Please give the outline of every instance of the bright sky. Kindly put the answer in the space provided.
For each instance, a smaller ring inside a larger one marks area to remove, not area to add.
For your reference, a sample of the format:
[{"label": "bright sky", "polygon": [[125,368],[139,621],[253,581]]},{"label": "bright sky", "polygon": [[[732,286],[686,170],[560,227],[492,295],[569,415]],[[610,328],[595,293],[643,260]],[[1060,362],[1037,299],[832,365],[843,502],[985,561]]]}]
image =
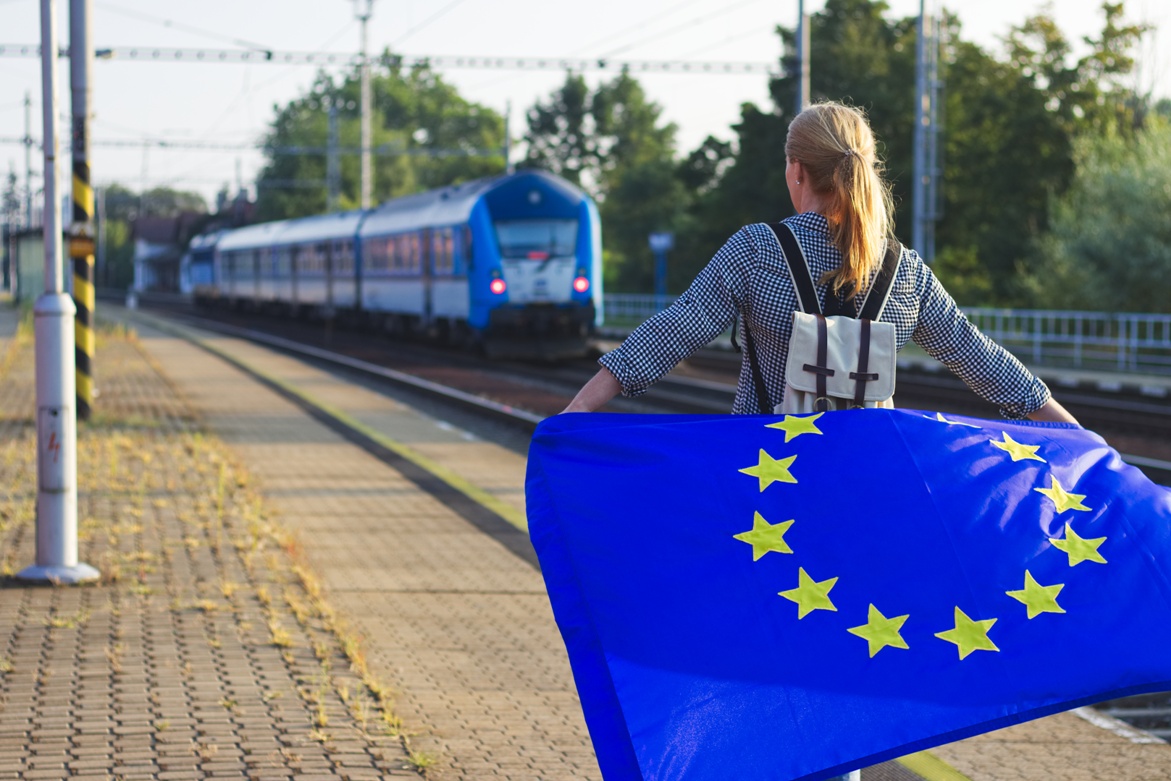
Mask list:
[{"label": "bright sky", "polygon": [[[369,31],[371,53],[387,47],[406,55],[461,55],[610,57],[614,59],[750,61],[775,64],[781,52],[775,26],[795,24],[798,0],[593,0],[586,4],[540,0],[375,0]],[[261,139],[274,107],[298,96],[314,79],[312,65],[146,63],[113,60],[94,63],[94,142],[139,141],[145,138],[250,145]],[[284,51],[357,51],[360,31],[350,0],[93,0],[95,47],[134,46],[237,48],[234,39]],[[199,191],[210,201],[223,183],[252,183],[263,162],[259,151],[194,151],[94,146],[90,155],[95,184],[121,182],[135,188],[164,185]],[[710,134],[727,139],[744,101],[767,105],[767,75],[639,75],[650,97],[664,107],[665,118],[677,123],[680,152],[690,151]],[[33,95],[33,137],[42,137],[40,60],[0,56],[0,173],[24,175],[24,150],[11,140],[24,136],[24,94]],[[564,73],[453,69],[442,73],[467,98],[502,111],[511,100],[513,138],[524,133],[523,112],[562,83]],[[965,37],[994,50],[1010,27],[1045,8],[1043,0],[970,0],[958,4]],[[1140,83],[1158,96],[1171,95],[1171,57],[1156,46],[1171,28],[1171,4],[1163,0],[1128,0],[1128,18],[1157,26],[1143,42]],[[0,45],[40,42],[38,0],[0,0]],[[1052,5],[1058,22],[1072,41],[1101,32],[1100,0],[1061,0]],[[69,80],[67,60],[59,69],[61,132],[68,136]],[[918,0],[888,0],[894,17],[918,13]],[[68,44],[68,1],[58,0],[60,42]],[[817,12],[825,0],[807,0],[807,12]],[[591,84],[608,77],[593,70],[586,75]],[[40,152],[34,152],[33,170],[41,170]]]}]

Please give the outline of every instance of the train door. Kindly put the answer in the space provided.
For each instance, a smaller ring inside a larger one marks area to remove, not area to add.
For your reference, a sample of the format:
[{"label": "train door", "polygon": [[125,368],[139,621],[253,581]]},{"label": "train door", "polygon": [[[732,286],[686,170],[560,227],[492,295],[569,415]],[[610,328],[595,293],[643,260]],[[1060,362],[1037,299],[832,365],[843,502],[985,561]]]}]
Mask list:
[{"label": "train door", "polygon": [[420,269],[422,276],[422,292],[421,327],[425,332],[431,329],[433,318],[433,270],[432,229],[422,229],[420,239]]},{"label": "train door", "polygon": [[290,279],[289,283],[290,287],[290,296],[291,308],[294,313],[298,311],[298,307],[301,302],[299,298],[299,265],[304,254],[297,245],[291,245],[287,250],[288,263]]},{"label": "train door", "polygon": [[325,287],[325,310],[326,316],[331,318],[334,313],[334,248],[337,241],[328,241],[318,245],[317,249],[324,265]]}]

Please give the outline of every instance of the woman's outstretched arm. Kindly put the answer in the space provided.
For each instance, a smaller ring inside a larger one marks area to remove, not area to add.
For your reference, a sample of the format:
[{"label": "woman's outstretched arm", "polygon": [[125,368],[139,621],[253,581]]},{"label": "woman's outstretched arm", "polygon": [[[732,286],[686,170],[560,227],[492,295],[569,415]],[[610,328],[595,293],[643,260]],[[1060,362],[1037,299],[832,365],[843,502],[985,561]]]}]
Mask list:
[{"label": "woman's outstretched arm", "polygon": [[603,367],[583,386],[563,412],[594,412],[621,392],[621,385],[610,371]]},{"label": "woman's outstretched arm", "polygon": [[1076,419],[1059,403],[1051,397],[1042,407],[1027,415],[1028,419],[1044,422],[1057,422],[1072,423],[1076,425],[1080,425]]}]

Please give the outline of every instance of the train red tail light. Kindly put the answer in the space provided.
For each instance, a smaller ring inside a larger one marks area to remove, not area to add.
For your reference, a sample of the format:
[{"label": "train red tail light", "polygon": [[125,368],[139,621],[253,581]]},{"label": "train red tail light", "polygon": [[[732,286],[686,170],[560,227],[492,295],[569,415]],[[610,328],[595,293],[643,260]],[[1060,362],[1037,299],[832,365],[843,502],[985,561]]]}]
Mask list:
[{"label": "train red tail light", "polygon": [[490,290],[493,294],[500,295],[504,293],[507,287],[506,282],[502,279],[498,278],[492,280],[489,286]]},{"label": "train red tail light", "polygon": [[574,290],[579,293],[584,293],[588,291],[590,286],[589,280],[583,276],[578,276],[572,283]]}]

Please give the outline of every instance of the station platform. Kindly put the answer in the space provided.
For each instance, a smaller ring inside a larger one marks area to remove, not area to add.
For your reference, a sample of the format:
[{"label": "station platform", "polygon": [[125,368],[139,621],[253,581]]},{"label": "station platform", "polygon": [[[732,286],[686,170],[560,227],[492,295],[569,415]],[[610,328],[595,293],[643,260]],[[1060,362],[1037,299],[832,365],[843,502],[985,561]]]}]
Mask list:
[{"label": "station platform", "polygon": [[[97,585],[55,588],[21,582],[13,574],[34,560],[35,439],[32,338],[14,310],[0,303],[0,536],[0,778],[138,778],[361,779],[415,777],[442,779],[600,779],[565,654],[524,529],[524,452],[495,444],[403,402],[294,358],[235,339],[163,323],[153,316],[105,306],[99,311],[96,418],[79,427],[80,555],[103,573]],[[863,769],[863,781],[1032,781],[1041,779],[1153,781],[1171,773],[1171,746],[1088,709],[1079,709]]]}]

